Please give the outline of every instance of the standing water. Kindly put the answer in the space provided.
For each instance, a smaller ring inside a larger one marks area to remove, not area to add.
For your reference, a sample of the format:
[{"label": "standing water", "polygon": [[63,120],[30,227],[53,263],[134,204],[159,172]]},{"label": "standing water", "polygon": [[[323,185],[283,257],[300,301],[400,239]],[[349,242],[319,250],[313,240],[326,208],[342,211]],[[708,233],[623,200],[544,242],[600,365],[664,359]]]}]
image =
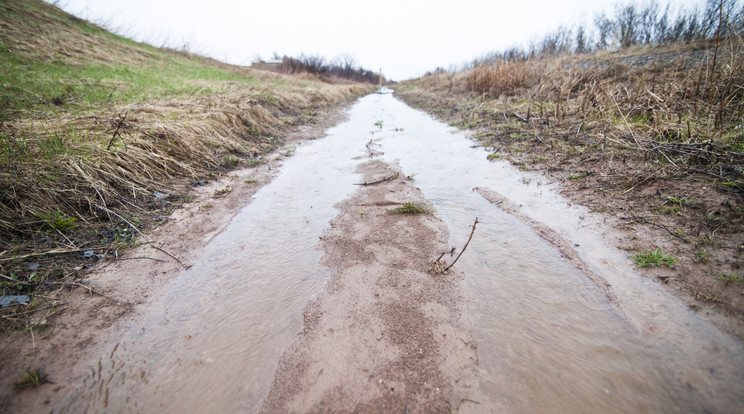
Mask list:
[{"label": "standing water", "polygon": [[[336,213],[334,205],[350,195],[356,178],[352,171],[373,144],[385,161],[398,162],[406,175],[415,175],[415,182],[450,229],[452,245],[462,246],[475,216],[480,220],[474,239],[457,265],[466,274],[474,336],[478,343],[481,385],[475,398],[483,412],[744,412],[744,355],[741,344],[721,333],[655,284],[634,273],[627,257],[606,246],[589,213],[565,202],[550,185],[527,184],[520,172],[503,163],[492,163],[462,135],[401,103],[388,93],[366,96],[349,111],[350,121],[329,130],[329,137],[301,146],[285,164],[279,176],[255,195],[255,199],[207,247],[197,265],[179,275],[167,291],[100,360],[92,361],[89,376],[79,391],[65,402],[61,411],[120,411],[255,412],[268,391],[279,358],[301,330],[301,311],[310,298],[321,289],[330,272],[318,264],[322,253],[315,248],[319,236]],[[615,301],[610,301],[598,287],[533,230],[475,192],[474,187],[490,189],[513,201],[527,217],[546,225],[576,246],[576,252],[590,269],[608,283]]]}]

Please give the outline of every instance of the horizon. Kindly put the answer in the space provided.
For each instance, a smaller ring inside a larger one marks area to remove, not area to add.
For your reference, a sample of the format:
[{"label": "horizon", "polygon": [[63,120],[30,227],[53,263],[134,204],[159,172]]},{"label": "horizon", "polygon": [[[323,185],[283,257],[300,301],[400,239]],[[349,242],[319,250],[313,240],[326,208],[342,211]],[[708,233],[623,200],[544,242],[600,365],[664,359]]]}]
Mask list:
[{"label": "horizon", "polygon": [[[270,2],[245,3],[234,0],[217,0],[207,3],[196,0],[185,0],[172,7],[172,1],[132,0],[124,6],[115,0],[46,0],[71,14],[98,24],[111,31],[134,40],[158,46],[182,49],[228,63],[247,66],[258,60],[267,60],[274,56],[320,56],[329,61],[350,56],[356,65],[376,73],[381,69],[386,79],[398,81],[419,77],[438,68],[455,69],[486,55],[516,46],[527,48],[529,43],[562,26],[570,28],[578,24],[590,25],[598,12],[610,12],[618,0],[576,0],[561,2],[542,0],[530,3],[484,4],[480,1],[462,0],[455,7],[443,2],[435,5],[419,0],[404,3],[384,0],[374,3],[375,9],[390,10],[389,15],[381,17],[375,12],[348,12],[346,3],[338,0],[325,0],[311,4],[289,0]],[[702,6],[704,2],[700,0],[669,1],[676,7]],[[512,16],[530,16],[530,24]]]}]

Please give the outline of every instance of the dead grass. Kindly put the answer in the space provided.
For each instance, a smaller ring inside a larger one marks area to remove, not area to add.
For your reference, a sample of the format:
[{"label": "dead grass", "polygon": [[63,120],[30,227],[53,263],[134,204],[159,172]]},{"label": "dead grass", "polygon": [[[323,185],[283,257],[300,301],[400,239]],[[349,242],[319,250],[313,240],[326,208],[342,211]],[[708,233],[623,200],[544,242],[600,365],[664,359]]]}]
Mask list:
[{"label": "dead grass", "polygon": [[[107,252],[111,256],[136,242],[132,225],[145,232],[188,198],[190,183],[202,181],[236,167],[257,165],[264,154],[276,150],[290,131],[372,90],[368,84],[333,84],[228,65],[205,58],[135,43],[75,18],[40,0],[26,0],[18,2],[4,2],[0,28],[0,53],[3,114],[0,125],[0,275],[6,276],[0,285],[2,295],[33,293],[40,285],[49,288],[78,274],[65,263],[94,260]],[[62,231],[50,225],[45,217],[76,224]],[[15,73],[27,73],[24,78],[13,77]]]},{"label": "dead grass", "polygon": [[[722,42],[714,69],[712,62],[714,53],[712,43],[686,44],[653,48],[632,48],[614,53],[610,52],[518,62],[498,62],[492,66],[479,66],[463,72],[433,74],[395,86],[400,98],[474,134],[488,151],[483,157],[506,159],[525,170],[541,171],[562,182],[568,196],[594,210],[620,217],[623,229],[637,235],[636,251],[662,249],[678,258],[674,270],[655,270],[661,279],[688,293],[690,300],[696,301],[694,292],[712,292],[722,299],[717,308],[744,320],[744,293],[711,282],[711,275],[740,273],[744,224],[744,43],[736,37]],[[693,205],[662,212],[670,195],[696,201]],[[706,260],[699,260],[701,248],[706,250]]]}]

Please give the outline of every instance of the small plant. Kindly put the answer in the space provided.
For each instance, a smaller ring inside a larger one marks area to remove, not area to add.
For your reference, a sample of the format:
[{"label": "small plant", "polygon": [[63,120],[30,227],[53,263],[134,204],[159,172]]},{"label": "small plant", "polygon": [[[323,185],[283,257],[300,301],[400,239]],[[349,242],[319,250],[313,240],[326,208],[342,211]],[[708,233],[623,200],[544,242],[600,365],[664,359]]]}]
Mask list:
[{"label": "small plant", "polygon": [[710,263],[710,259],[708,256],[707,250],[705,249],[698,249],[696,252],[695,262],[700,263],[706,264]]},{"label": "small plant", "polygon": [[392,214],[426,214],[430,212],[420,205],[409,202],[403,205],[403,206],[387,210]]},{"label": "small plant", "polygon": [[48,227],[50,227],[50,231],[53,230],[57,230],[63,233],[75,229],[79,225],[74,223],[78,220],[75,217],[69,218],[62,213],[58,210],[56,210],[46,214],[34,213],[37,217],[43,220]]},{"label": "small plant", "polygon": [[741,280],[742,280],[742,278],[739,274],[723,275],[724,274],[715,276],[716,279],[720,280],[725,282],[725,286],[728,286]]},{"label": "small plant", "polygon": [[487,155],[487,159],[490,161],[497,159],[499,159],[501,156],[499,154],[493,153]]},{"label": "small plant", "polygon": [[229,193],[233,190],[232,189],[230,186],[228,186],[224,188],[219,190],[216,190],[214,194],[216,197],[220,197]]},{"label": "small plant", "polygon": [[400,132],[404,131],[404,128],[400,127],[396,127],[398,128],[395,128],[395,132]]},{"label": "small plant", "polygon": [[646,251],[637,254],[632,258],[637,264],[636,268],[646,267],[661,266],[672,266],[677,262],[674,256],[664,254],[660,248],[655,251],[646,250]]},{"label": "small plant", "polygon": [[694,294],[697,300],[702,300],[705,302],[721,303],[723,302],[721,298],[715,293],[711,292],[712,293],[705,293],[700,291],[694,290],[693,291]]},{"label": "small plant", "polygon": [[531,182],[531,180],[525,177],[521,179],[521,182],[526,185],[529,185]]},{"label": "small plant", "polygon": [[282,155],[286,157],[288,157],[290,156],[296,151],[296,147],[294,146],[286,146],[281,152]]},{"label": "small plant", "polygon": [[224,156],[223,156],[221,160],[221,165],[226,166],[233,166],[237,165],[241,163],[241,160],[236,156],[232,154],[228,154]]},{"label": "small plant", "polygon": [[245,180],[245,183],[248,184],[252,184],[257,182],[257,181],[253,179],[252,179]]},{"label": "small plant", "polygon": [[676,215],[681,215],[679,206],[662,206],[660,207],[654,207],[653,210],[661,214]]},{"label": "small plant", "polygon": [[695,199],[689,199],[685,197],[680,197],[666,196],[666,200],[667,200],[675,204],[677,204],[681,207],[691,207],[695,205],[695,203],[699,200]]},{"label": "small plant", "polygon": [[573,181],[579,181],[586,177],[586,174],[582,173],[570,173],[569,176],[570,180]]},{"label": "small plant", "polygon": [[48,382],[48,377],[39,369],[34,370],[27,370],[25,375],[18,381],[13,384],[14,391],[18,392],[27,389],[31,388],[35,388],[43,384]]},{"label": "small plant", "polygon": [[203,205],[202,204],[202,208],[207,209],[211,209],[213,207],[212,203],[207,203]]},{"label": "small plant", "polygon": [[375,124],[374,125],[381,129],[383,128],[383,121],[382,120],[375,122]]}]

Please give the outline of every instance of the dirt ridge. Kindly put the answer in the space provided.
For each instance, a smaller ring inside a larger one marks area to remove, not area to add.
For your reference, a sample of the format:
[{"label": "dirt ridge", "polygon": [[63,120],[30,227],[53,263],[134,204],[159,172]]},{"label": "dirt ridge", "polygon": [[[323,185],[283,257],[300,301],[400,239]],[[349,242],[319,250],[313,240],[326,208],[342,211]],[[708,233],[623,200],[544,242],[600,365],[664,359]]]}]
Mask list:
[{"label": "dirt ridge", "polygon": [[[446,250],[448,235],[446,227],[436,214],[391,214],[387,206],[412,202],[432,209],[412,182],[401,178],[363,187],[350,199],[339,204],[341,212],[322,237],[321,246],[326,251],[323,262],[335,272],[324,292],[305,309],[303,336],[285,353],[279,365],[272,388],[261,412],[450,412],[476,401],[477,369],[476,346],[471,336],[471,324],[464,312],[463,274],[455,270],[445,275],[427,272],[440,252]],[[370,161],[359,167],[366,181],[389,176],[398,168],[379,161]]]}]

